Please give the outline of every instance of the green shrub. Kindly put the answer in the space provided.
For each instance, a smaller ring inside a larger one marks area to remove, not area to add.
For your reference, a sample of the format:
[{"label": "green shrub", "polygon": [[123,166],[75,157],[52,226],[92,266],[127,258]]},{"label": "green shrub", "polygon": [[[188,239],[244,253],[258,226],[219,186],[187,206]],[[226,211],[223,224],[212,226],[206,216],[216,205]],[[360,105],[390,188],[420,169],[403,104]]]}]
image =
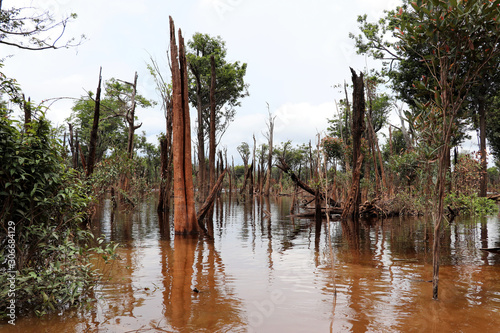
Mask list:
[{"label": "green shrub", "polygon": [[[86,208],[91,199],[88,194],[88,189],[79,178],[75,171],[66,167],[61,153],[63,150],[59,141],[52,138],[52,129],[42,114],[25,129],[9,118],[8,112],[4,109],[0,110],[0,260],[0,318],[5,319],[7,315],[7,304],[11,299],[15,299],[17,313],[32,312],[41,315],[51,311],[63,309],[90,301],[89,294],[100,275],[90,265],[90,256],[97,251],[91,248],[92,240],[90,233],[81,229],[87,219]],[[18,272],[15,281],[15,296],[10,295],[7,270]],[[15,253],[8,252],[8,245],[15,242]],[[15,267],[8,266],[10,257],[15,257]]]},{"label": "green shrub", "polygon": [[484,197],[478,197],[476,193],[471,195],[459,194],[448,194],[445,199],[445,205],[449,207],[454,210],[458,210],[466,214],[475,215],[490,215],[495,213],[498,211],[498,207],[495,201],[489,199]]}]

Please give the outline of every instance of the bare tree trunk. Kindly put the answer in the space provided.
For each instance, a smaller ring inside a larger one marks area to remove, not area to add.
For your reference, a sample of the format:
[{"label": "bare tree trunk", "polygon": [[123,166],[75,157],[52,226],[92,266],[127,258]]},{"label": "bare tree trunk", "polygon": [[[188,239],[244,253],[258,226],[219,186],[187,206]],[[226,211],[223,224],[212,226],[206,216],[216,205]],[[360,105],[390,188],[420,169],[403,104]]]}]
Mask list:
[{"label": "bare tree trunk", "polygon": [[168,84],[164,80],[156,63],[153,59],[151,59],[153,67],[155,71],[155,78],[157,86],[162,98],[162,108],[164,111],[166,122],[166,134],[160,141],[160,182],[159,197],[157,211],[159,216],[160,228],[163,232],[161,233],[166,236],[169,230],[170,220],[170,208],[172,188],[173,168],[172,161],[173,161],[172,138],[172,129],[173,107],[171,92],[168,88]]},{"label": "bare tree trunk", "polygon": [[433,299],[438,300],[439,271],[440,265],[440,231],[443,219],[444,211],[444,195],[446,184],[446,179],[447,163],[446,159],[449,151],[449,147],[446,141],[445,144],[441,147],[441,151],[439,155],[438,180],[438,199],[437,216],[434,222],[433,256]]},{"label": "bare tree trunk", "polygon": [[179,47],[177,47],[175,37],[175,27],[172,19],[170,16],[170,30],[172,75],[173,95],[173,152],[174,174],[174,227],[176,234],[198,234],[198,226],[194,204],[194,192],[192,178],[191,145],[191,140],[189,110],[186,58],[185,57],[184,40],[180,29],[178,33],[179,39]]},{"label": "bare tree trunk", "polygon": [[75,151],[74,142],[73,125],[70,123],[68,123],[69,133],[69,144],[72,160],[72,166],[75,170],[76,169],[75,162],[74,164],[75,158]]},{"label": "bare tree trunk", "polygon": [[271,113],[269,109],[269,104],[267,104],[268,108],[269,117],[268,128],[268,135],[269,151],[268,149],[267,172],[266,183],[264,191],[264,196],[268,197],[270,193],[270,187],[272,171],[272,164],[273,142],[273,137],[274,125],[275,117],[272,117]]},{"label": "bare tree trunk", "polygon": [[215,136],[216,126],[215,128],[216,118],[215,114],[216,112],[216,105],[215,96],[216,82],[215,63],[215,59],[213,55],[210,57],[211,63],[211,75],[210,98],[210,112],[209,151],[209,187],[212,188],[214,187],[216,174],[215,166],[216,148]]},{"label": "bare tree trunk", "polygon": [[23,96],[23,105],[24,113],[25,117],[24,122],[25,131],[28,131],[31,121],[32,116],[31,105],[31,101],[29,96],[27,102],[25,98],[23,93],[22,98]]},{"label": "bare tree trunk", "polygon": [[481,165],[481,172],[479,197],[486,197],[487,195],[488,176],[487,171],[487,165],[486,142],[486,119],[485,121],[486,116],[485,103],[484,97],[480,97],[479,104],[479,115],[480,137],[480,143]]},{"label": "bare tree trunk", "polygon": [[204,200],[207,193],[205,153],[205,149],[204,142],[205,144],[204,130],[202,101],[201,90],[201,80],[200,75],[198,71],[194,66],[190,64],[190,69],[194,76],[196,81],[197,103],[197,111],[198,123],[197,132],[198,154],[198,182],[199,200],[202,201]]},{"label": "bare tree trunk", "polygon": [[78,167],[79,151],[79,145],[78,132],[76,132],[75,135],[75,153],[73,157],[73,162],[75,171]]},{"label": "bare tree trunk", "polygon": [[127,152],[130,159],[132,159],[133,155],[134,134],[136,129],[140,128],[142,124],[136,125],[134,124],[135,120],[136,99],[138,74],[135,71],[134,81],[132,85],[132,89],[131,106],[129,110],[127,110],[126,119],[129,125],[128,132],[128,139]]},{"label": "bare tree trunk", "polygon": [[[364,118],[365,110],[364,87],[363,72],[358,76],[355,71],[351,68],[353,87],[353,96],[352,135],[353,155],[352,182],[351,190],[348,197],[348,202],[352,203],[352,207],[349,203],[345,208],[341,218],[345,219],[349,215],[356,218],[359,214],[360,196],[359,185],[360,187],[361,169],[361,164],[363,160],[363,156],[361,150],[361,140],[365,127]],[[347,211],[346,208],[350,208]]]},{"label": "bare tree trunk", "polygon": [[255,158],[256,146],[256,141],[254,133],[253,135],[253,141],[254,143],[253,148],[252,159],[251,174],[250,183],[249,194],[253,196],[254,193],[255,179],[256,162]]},{"label": "bare tree trunk", "polygon": [[213,203],[222,186],[223,181],[224,177],[227,172],[226,168],[221,174],[218,179],[217,181],[212,188],[207,198],[203,204],[200,208],[197,214],[197,219],[200,225],[202,225],[202,220],[206,217],[208,212],[213,209]]},{"label": "bare tree trunk", "polygon": [[93,124],[90,136],[89,148],[87,164],[87,169],[86,176],[89,177],[93,173],[95,161],[95,155],[97,140],[98,129],[100,114],[100,98],[101,94],[102,70],[102,66],[100,69],[99,76],[98,85],[96,93],[95,103]]}]

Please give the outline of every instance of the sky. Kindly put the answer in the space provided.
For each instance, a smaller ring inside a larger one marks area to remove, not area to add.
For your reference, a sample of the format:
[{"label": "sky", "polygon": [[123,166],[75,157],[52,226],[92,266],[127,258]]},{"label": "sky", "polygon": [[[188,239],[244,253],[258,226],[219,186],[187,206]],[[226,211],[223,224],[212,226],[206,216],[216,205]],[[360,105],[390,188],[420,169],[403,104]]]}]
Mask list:
[{"label": "sky", "polygon": [[[276,117],[274,136],[275,144],[291,140],[293,145],[316,141],[317,133],[324,137],[328,122],[336,113],[335,102],[344,97],[335,85],[345,82],[351,83],[350,66],[357,71],[380,66],[377,61],[356,54],[353,41],[348,36],[350,32],[358,33],[357,15],[367,14],[369,20],[374,21],[383,16],[383,10],[395,8],[401,1],[391,0],[186,0],[181,1],[137,0],[3,0],[3,8],[25,4],[48,10],[58,18],[77,12],[78,18],[69,24],[64,36],[73,37],[86,36],[86,40],[76,48],[41,51],[28,51],[2,46],[0,57],[5,59],[3,71],[8,77],[16,78],[25,94],[35,101],[61,97],[78,98],[96,90],[100,65],[104,80],[115,78],[131,82],[138,71],[138,92],[148,98],[160,101],[154,82],[145,67],[152,56],[164,70],[164,76],[170,77],[166,53],[169,43],[169,15],[173,18],[177,29],[181,29],[186,42],[196,32],[219,36],[226,42],[228,62],[240,61],[248,64],[245,80],[249,85],[249,96],[242,99],[234,120],[222,138],[218,149],[227,148],[229,159],[232,155],[237,165],[241,160],[235,148],[244,141],[252,145],[254,134],[258,144],[266,142],[268,110]],[[149,142],[157,144],[157,136],[165,130],[165,119],[159,105],[153,108],[139,109],[136,113],[142,126],[138,131],[145,131]],[[54,102],[46,114],[55,125],[64,125],[75,100],[67,99]],[[196,120],[195,109],[191,106],[191,122],[193,127]]]}]

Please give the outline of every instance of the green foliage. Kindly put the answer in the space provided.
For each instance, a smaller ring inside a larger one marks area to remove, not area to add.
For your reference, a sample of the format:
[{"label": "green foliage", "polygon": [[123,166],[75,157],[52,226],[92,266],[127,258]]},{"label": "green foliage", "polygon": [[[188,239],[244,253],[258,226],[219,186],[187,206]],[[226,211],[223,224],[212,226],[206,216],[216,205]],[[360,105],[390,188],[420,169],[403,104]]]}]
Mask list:
[{"label": "green foliage", "polygon": [[249,143],[243,142],[237,147],[237,150],[241,157],[244,165],[248,165],[248,163],[250,156],[250,148],[248,144]]},{"label": "green foliage", "polygon": [[322,141],[321,145],[323,149],[326,154],[328,159],[333,159],[342,160],[344,156],[345,152],[345,146],[342,139],[333,137],[325,137]]},{"label": "green foliage", "polygon": [[491,189],[496,189],[496,191],[498,191],[498,187],[500,184],[500,175],[499,168],[495,166],[495,167],[488,168],[487,173],[488,171],[488,177]]},{"label": "green foliage", "polygon": [[419,154],[415,151],[407,151],[400,155],[395,155],[391,156],[388,166],[392,173],[398,176],[399,183],[404,184],[411,184],[417,179],[419,169],[421,168],[421,164],[419,158]]},{"label": "green foliage", "polygon": [[[14,238],[16,247],[15,260],[17,273],[16,284],[16,308],[23,312],[33,311],[39,315],[56,310],[60,310],[85,302],[98,276],[90,267],[89,247],[88,243],[90,234],[79,227],[87,218],[85,211],[90,201],[87,189],[77,176],[74,170],[66,168],[61,152],[62,148],[59,142],[53,138],[51,126],[41,113],[29,125],[27,131],[21,130],[16,121],[12,120],[5,109],[0,110],[0,193],[1,208],[0,213],[1,226],[0,233],[0,262],[4,271],[7,257],[7,222],[11,221],[16,225]],[[0,317],[4,319],[8,292],[7,274],[0,274]]]},{"label": "green foliage", "polygon": [[[97,164],[94,172],[88,182],[91,187],[96,199],[105,194],[109,188],[114,187],[125,200],[127,202],[136,206],[148,191],[149,187],[147,180],[146,173],[149,162],[147,157],[132,159],[128,158],[126,152],[121,152],[107,158]],[[123,177],[126,177],[129,183],[127,189],[124,189],[119,185]]]},{"label": "green foliage", "polygon": [[500,161],[500,94],[496,94],[498,95],[493,97],[487,109],[486,122],[486,135],[493,154],[496,159]]},{"label": "green foliage", "polygon": [[495,214],[498,210],[498,205],[492,200],[485,197],[478,197],[476,193],[470,195],[450,193],[446,196],[445,201],[445,205],[449,206],[452,210],[458,210],[466,214],[483,216],[484,215],[490,215]]},{"label": "green foliage", "polygon": [[[215,58],[216,76],[216,89],[215,93],[216,111],[216,135],[219,139],[233,120],[236,112],[235,108],[241,105],[240,100],[248,95],[248,84],[243,80],[246,74],[247,64],[245,63],[241,64],[237,61],[233,63],[227,62],[226,57],[227,49],[226,51],[225,43],[220,36],[212,37],[206,34],[199,33],[195,33],[192,38],[187,44],[188,48],[188,52],[186,56],[189,63],[189,102],[196,107],[198,106],[198,96],[201,99],[202,120],[197,120],[203,122],[204,133],[208,138],[208,133],[210,114],[211,59],[212,54]],[[200,91],[200,97],[198,94],[197,86]]]},{"label": "green foliage", "polygon": [[[105,156],[113,153],[127,150],[128,136],[128,124],[126,120],[131,102],[132,87],[114,78],[112,78],[105,83],[104,96],[101,97],[100,114],[100,118],[98,132],[98,139],[96,145],[96,162],[101,161]],[[87,156],[94,116],[95,104],[92,92],[88,96],[82,97],[76,101],[72,109],[72,115],[66,120],[74,125],[74,132],[79,134],[78,135],[83,154]],[[138,107],[147,108],[154,106],[155,102],[147,99],[137,93],[135,100]],[[149,149],[145,147],[146,141],[144,135],[139,135],[135,134],[134,147],[137,149]]]}]

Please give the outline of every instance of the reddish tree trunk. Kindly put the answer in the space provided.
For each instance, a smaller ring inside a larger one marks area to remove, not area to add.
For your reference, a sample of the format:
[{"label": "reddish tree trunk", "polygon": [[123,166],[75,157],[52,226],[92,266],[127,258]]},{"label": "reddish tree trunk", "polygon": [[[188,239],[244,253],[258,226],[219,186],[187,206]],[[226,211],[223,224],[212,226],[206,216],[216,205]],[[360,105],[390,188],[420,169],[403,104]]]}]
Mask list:
[{"label": "reddish tree trunk", "polygon": [[174,179],[174,227],[176,234],[193,234],[198,233],[198,227],[194,203],[194,193],[192,175],[191,150],[191,140],[189,110],[187,69],[184,45],[184,41],[181,31],[178,32],[179,40],[179,48],[176,44],[174,22],[170,16],[170,31],[171,49],[173,105],[173,157]]}]

